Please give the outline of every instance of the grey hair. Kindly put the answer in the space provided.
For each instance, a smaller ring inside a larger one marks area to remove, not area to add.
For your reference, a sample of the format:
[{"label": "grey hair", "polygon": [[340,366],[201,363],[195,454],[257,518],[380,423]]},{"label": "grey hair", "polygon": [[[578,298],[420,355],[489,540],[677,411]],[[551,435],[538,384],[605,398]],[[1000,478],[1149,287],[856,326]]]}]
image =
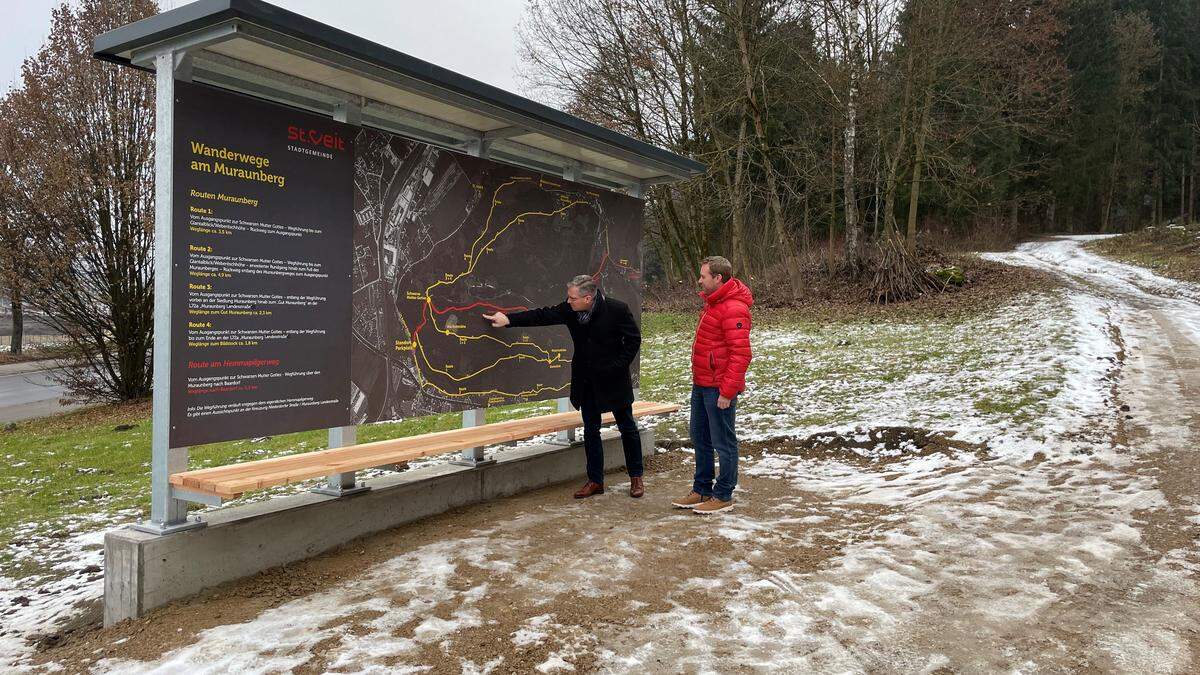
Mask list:
[{"label": "grey hair", "polygon": [[594,278],[590,275],[585,274],[574,277],[567,285],[578,289],[580,295],[587,296],[595,296],[598,286]]}]

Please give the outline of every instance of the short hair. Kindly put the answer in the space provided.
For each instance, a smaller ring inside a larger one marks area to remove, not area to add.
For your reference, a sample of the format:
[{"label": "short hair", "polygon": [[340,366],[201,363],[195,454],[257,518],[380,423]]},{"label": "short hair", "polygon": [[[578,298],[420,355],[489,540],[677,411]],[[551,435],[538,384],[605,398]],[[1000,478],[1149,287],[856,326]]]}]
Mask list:
[{"label": "short hair", "polygon": [[580,294],[584,296],[593,296],[597,293],[598,285],[592,275],[585,274],[574,277],[567,285],[577,288]]},{"label": "short hair", "polygon": [[710,275],[715,275],[720,274],[725,282],[731,279],[733,274],[733,269],[729,260],[722,256],[710,256],[701,260],[701,266],[708,265]]}]

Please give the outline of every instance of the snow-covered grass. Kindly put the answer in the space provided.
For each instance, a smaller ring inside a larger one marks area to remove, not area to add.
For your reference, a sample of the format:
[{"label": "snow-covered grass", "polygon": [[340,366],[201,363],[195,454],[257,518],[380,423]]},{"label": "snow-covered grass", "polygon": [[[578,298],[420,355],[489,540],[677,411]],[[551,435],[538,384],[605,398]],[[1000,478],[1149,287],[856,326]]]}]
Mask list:
[{"label": "snow-covered grass", "polygon": [[[43,335],[34,334],[22,336],[22,350],[32,352],[31,356],[46,358],[52,357],[69,344],[63,336],[57,335]],[[0,334],[0,354],[9,354],[11,350],[11,334]]]},{"label": "snow-covered grass", "polygon": [[1152,270],[1159,275],[1185,281],[1200,282],[1200,223],[1193,222],[1185,225],[1171,223],[1160,227],[1152,226],[1117,236],[1106,237],[1086,244],[1089,249],[1111,258]]},{"label": "snow-covered grass", "polygon": [[[878,323],[852,322],[818,325],[784,315],[760,316],[753,332],[754,363],[747,377],[747,392],[739,399],[738,424],[741,437],[748,440],[785,435],[805,435],[821,430],[857,425],[953,428],[964,434],[1023,426],[1044,416],[1049,402],[1066,382],[1062,351],[1071,341],[1072,302],[1058,292],[1025,295],[998,314],[982,314],[960,321],[934,319],[917,323]],[[653,333],[644,343],[643,397],[687,403],[690,387],[690,332],[678,331]],[[687,410],[658,425],[661,436],[687,438]],[[684,318],[668,317],[676,325]]]}]

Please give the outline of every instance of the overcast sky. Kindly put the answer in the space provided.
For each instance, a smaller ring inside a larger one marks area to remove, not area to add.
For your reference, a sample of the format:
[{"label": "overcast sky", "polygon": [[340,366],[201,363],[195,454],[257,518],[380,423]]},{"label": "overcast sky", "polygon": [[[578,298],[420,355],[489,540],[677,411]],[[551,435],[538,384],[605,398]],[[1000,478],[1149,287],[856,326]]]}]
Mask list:
[{"label": "overcast sky", "polygon": [[[524,0],[267,0],[274,4],[408,54],[508,90],[520,93],[515,74],[517,64],[515,31],[524,4]],[[5,6],[5,20],[0,30],[0,78],[6,92],[19,77],[21,61],[38,49],[48,34],[51,9],[62,0],[0,0]],[[192,0],[158,0],[164,9],[185,5]]]}]

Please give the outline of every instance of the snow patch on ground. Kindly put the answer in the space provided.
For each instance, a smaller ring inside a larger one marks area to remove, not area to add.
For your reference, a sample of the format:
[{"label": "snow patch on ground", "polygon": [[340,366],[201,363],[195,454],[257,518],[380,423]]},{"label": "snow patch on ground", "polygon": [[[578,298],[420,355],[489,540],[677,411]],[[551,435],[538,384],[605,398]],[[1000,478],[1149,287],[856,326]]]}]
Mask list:
[{"label": "snow patch on ground", "polygon": [[[82,609],[101,600],[103,595],[103,545],[104,531],[99,528],[110,522],[111,514],[99,513],[88,516],[64,519],[51,528],[39,523],[30,523],[17,530],[9,550],[13,566],[36,565],[39,573],[19,578],[0,576],[0,663],[15,666],[25,660],[31,652],[30,639],[53,633],[67,622],[77,617]],[[132,511],[117,514],[120,519],[131,518]],[[70,535],[73,530],[83,534]]]}]

